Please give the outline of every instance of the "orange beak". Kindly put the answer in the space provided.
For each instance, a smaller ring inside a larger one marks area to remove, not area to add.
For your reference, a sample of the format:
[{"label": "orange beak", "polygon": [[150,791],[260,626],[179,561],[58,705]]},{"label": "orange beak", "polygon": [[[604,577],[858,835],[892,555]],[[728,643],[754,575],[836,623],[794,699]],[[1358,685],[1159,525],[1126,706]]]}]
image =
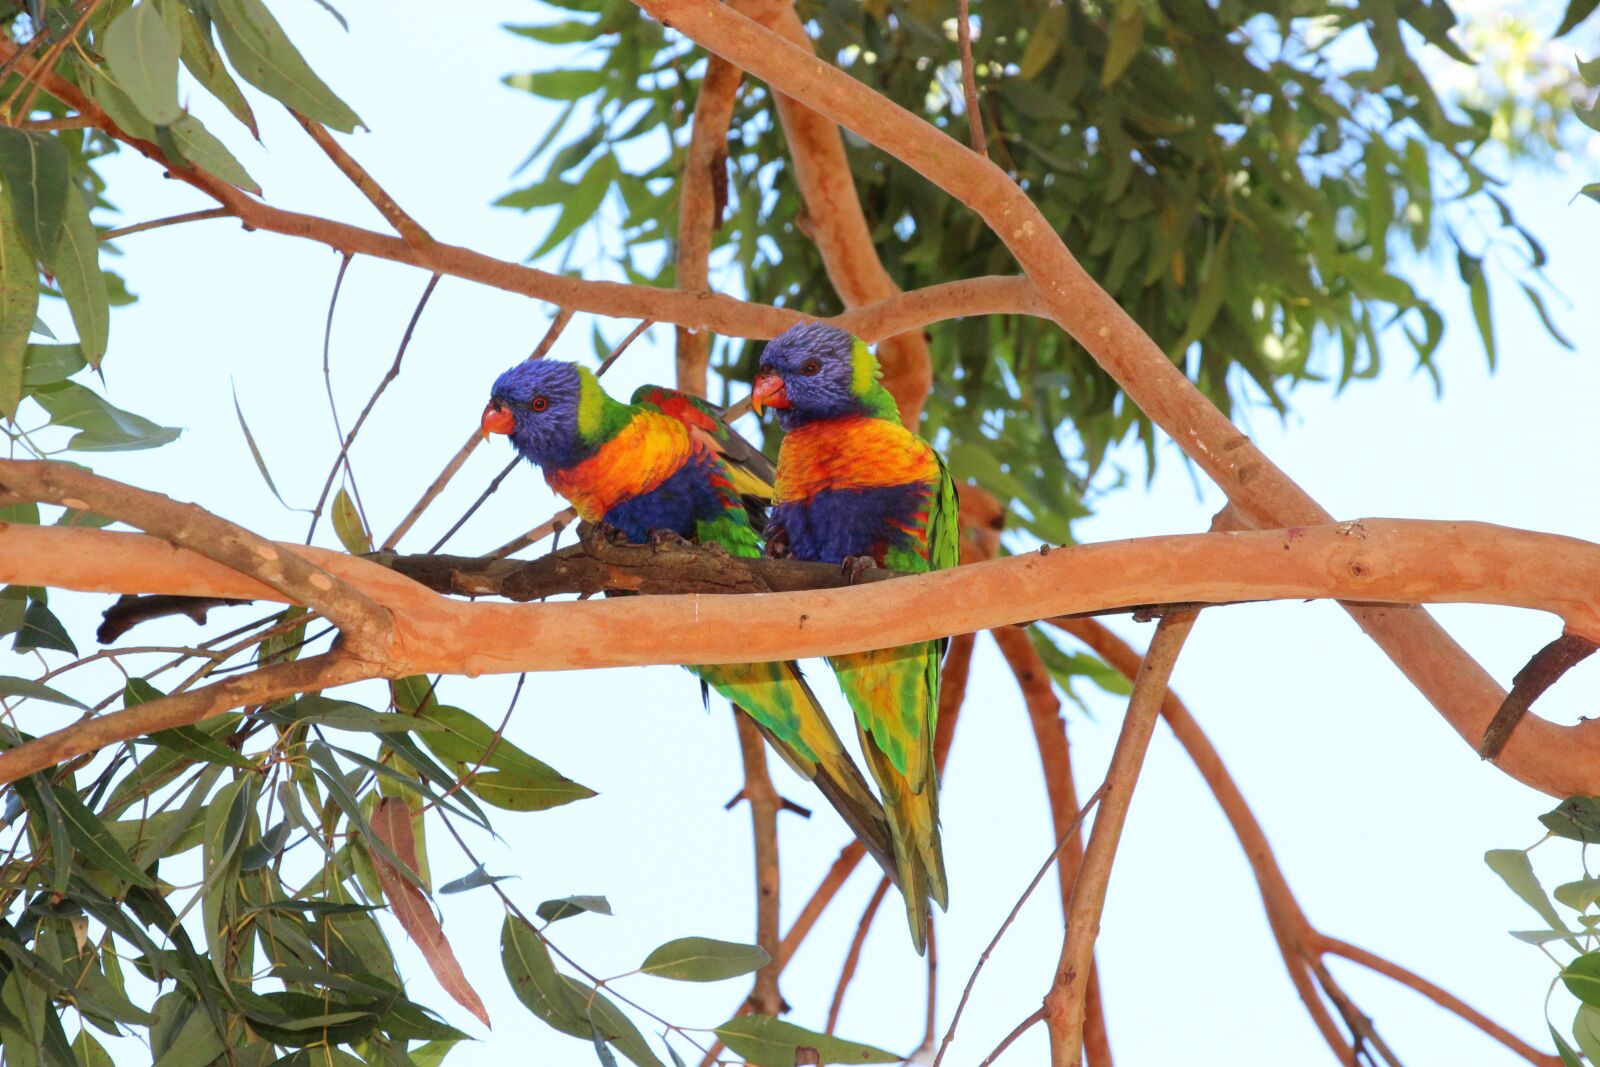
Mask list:
[{"label": "orange beak", "polygon": [[481,423],[482,438],[487,439],[491,433],[510,434],[515,430],[515,420],[513,412],[496,400],[491,400],[483,411]]},{"label": "orange beak", "polygon": [[791,407],[783,379],[779,375],[769,372],[762,372],[754,379],[751,398],[751,409],[759,416],[766,407],[781,409]]}]

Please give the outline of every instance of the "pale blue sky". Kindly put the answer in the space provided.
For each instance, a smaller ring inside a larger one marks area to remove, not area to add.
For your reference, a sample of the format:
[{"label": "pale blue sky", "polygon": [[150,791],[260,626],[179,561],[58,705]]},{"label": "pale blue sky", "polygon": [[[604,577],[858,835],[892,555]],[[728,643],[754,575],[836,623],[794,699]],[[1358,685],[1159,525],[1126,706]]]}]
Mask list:
[{"label": "pale blue sky", "polygon": [[[1551,802],[1482,764],[1335,606],[1288,603],[1215,610],[1202,618],[1176,671],[1175,686],[1210,733],[1262,821],[1307,912],[1320,929],[1416,968],[1540,1045],[1549,960],[1504,933],[1538,923],[1481,863],[1485,848],[1530,845]],[[1551,251],[1551,274],[1575,303],[1556,310],[1578,353],[1559,351],[1520,298],[1496,293],[1502,367],[1490,376],[1450,265],[1417,278],[1452,323],[1438,358],[1447,382],[1442,403],[1397,343],[1380,382],[1301,390],[1288,423],[1258,409],[1246,421],[1258,444],[1336,515],[1476,519],[1597,539],[1600,513],[1586,470],[1599,385],[1592,259],[1600,207],[1567,199],[1596,169],[1575,163],[1570,173],[1516,176],[1507,197]],[[554,940],[599,975],[628,971],[659,941],[694,934],[749,941],[753,930],[747,813],[722,811],[740,778],[726,707],[701,711],[696,682],[676,667],[531,676],[509,737],[602,795],[549,813],[503,817],[481,852],[523,906],[570,893],[607,893],[617,914],[562,922]],[[157,452],[93,458],[98,471],[203,504],[264,534],[298,541],[306,521],[276,503],[253,469],[231,408],[234,385],[280,488],[292,504],[309,505],[337,448],[319,376],[323,316],[339,257],[325,248],[216,221],[136,235],[120,243],[137,304],[115,313],[105,373],[112,402],[187,432]],[[1117,861],[1098,954],[1118,1062],[1267,1066],[1327,1059],[1278,961],[1247,866],[1208,793],[1163,729],[1156,734]],[[314,64],[373,129],[344,143],[436,237],[516,261],[537,244],[549,223],[490,208],[551,112],[499,76],[538,65],[537,45],[501,32],[499,22],[556,20],[539,3],[346,5],[348,37],[315,4],[274,4]],[[941,1030],[976,957],[1052,843],[1037,758],[1013,680],[982,638],[942,802],[953,909],[939,924]],[[405,368],[354,451],[365,504],[385,535],[475,423],[490,380],[539,338],[551,310],[534,302],[446,278],[417,331]],[[513,999],[498,963],[499,903],[484,890],[441,899],[447,932],[496,1021],[487,1033],[440,991],[398,928],[391,928],[412,994],[482,1040],[453,1053],[449,1064],[592,1063],[592,1050],[539,1024]],[[987,966],[948,1062],[973,1065],[1039,1001],[1059,948],[1060,908],[1047,881]],[[346,425],[384,371],[426,275],[360,259],[350,270],[334,331],[334,380]],[[264,149],[202,101],[197,108],[258,179],[272,203],[382,227],[372,211],[273,103],[258,101]],[[923,975],[896,907],[884,907],[842,1016],[841,1033],[900,1050],[915,1046],[923,1025]],[[1506,1051],[1388,981],[1335,962],[1334,969],[1406,1063],[1511,1064]],[[1076,530],[1083,541],[1202,530],[1221,501],[1166,445],[1148,492],[1135,449],[1118,454],[1137,482]],[[796,1023],[821,1027],[842,955],[875,877],[859,871],[784,976]],[[1559,628],[1554,619],[1501,609],[1452,607],[1440,617],[1503,684]],[[783,791],[819,814],[783,822],[785,927],[846,839],[845,829],[805,785],[781,770]],[[522,468],[450,545],[459,552],[497,546],[558,507],[538,477]],[[676,1023],[716,1026],[743,1000],[744,980],[704,987],[633,977],[621,988]],[[130,153],[106,168],[125,223],[209,205]],[[1093,698],[1094,718],[1067,712],[1080,790],[1097,783],[1121,719],[1117,701]],[[509,457],[501,442],[481,451],[404,547],[426,549]],[[670,331],[657,326],[607,378],[615,392],[670,376]],[[511,680],[446,681],[445,698],[497,723]],[[1578,668],[1539,708],[1563,722],[1587,711],[1600,667]],[[83,643],[106,598],[61,594],[51,600]],[[429,841],[434,875],[441,882],[471,868],[443,833]],[[554,355],[590,359],[589,318],[580,315]],[[1036,1029],[1000,1062],[1040,1063],[1045,1035]],[[1577,853],[1549,846],[1553,882],[1577,875]],[[1111,625],[1142,647],[1151,629],[1119,619]],[[843,709],[826,672],[813,672],[831,709]],[[5,654],[0,673],[33,673],[35,664]],[[183,641],[195,631],[177,622],[163,631]]]}]

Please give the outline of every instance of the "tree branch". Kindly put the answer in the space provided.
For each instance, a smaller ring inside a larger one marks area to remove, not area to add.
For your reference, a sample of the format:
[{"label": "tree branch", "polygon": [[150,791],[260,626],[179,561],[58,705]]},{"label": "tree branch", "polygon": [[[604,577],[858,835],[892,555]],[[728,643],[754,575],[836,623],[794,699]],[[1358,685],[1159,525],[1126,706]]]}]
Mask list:
[{"label": "tree branch", "polygon": [[162,495],[115,482],[70,465],[48,461],[0,460],[0,489],[38,501],[114,517],[167,541],[174,549],[192,551],[243,576],[258,581],[289,601],[313,608],[340,629],[346,648],[362,658],[380,662],[388,658],[395,635],[388,611],[361,590],[305,558],[193,504],[182,504]]},{"label": "tree branch", "polygon": [[1054,984],[1044,999],[1045,1020],[1050,1033],[1052,1067],[1071,1067],[1081,1061],[1087,980],[1112,864],[1133,792],[1177,656],[1199,613],[1182,611],[1161,619],[1134,684],[1124,721],[1100,794],[1101,802],[1073,891],[1066,924],[1066,934]]},{"label": "tree branch", "polygon": [[434,243],[433,239],[421,225],[411,218],[365,169],[361,167],[321,124],[306,118],[290,108],[290,113],[335,165],[384,217],[408,245],[421,250]]},{"label": "tree branch", "polygon": [[1408,987],[1476,1027],[1536,1067],[1560,1067],[1561,1061],[1557,1055],[1540,1052],[1447,991],[1413,972],[1371,952],[1335,938],[1317,933],[1314,946],[1320,952],[1346,958]]},{"label": "tree branch", "polygon": [[[743,71],[714,55],[707,62],[695,108],[679,193],[679,223],[675,278],[677,288],[693,291],[708,291],[708,268],[713,232],[720,227],[727,196],[728,133]],[[676,333],[676,387],[699,397],[707,396],[707,375],[712,339],[710,332],[680,326]]]},{"label": "tree branch", "polygon": [[768,953],[769,962],[757,972],[748,1002],[753,1011],[776,1017],[789,1009],[779,990],[778,977],[782,969],[779,920],[780,882],[777,818],[782,802],[768,772],[764,742],[753,720],[737,706],[733,710],[744,771],[743,798],[750,807],[754,842],[755,878],[757,909],[757,944]]},{"label": "tree branch", "polygon": [[1536,700],[1568,671],[1599,649],[1600,644],[1575,634],[1564,633],[1538,651],[1514,677],[1511,690],[1485,730],[1479,746],[1479,754],[1486,760],[1496,760],[1511,735]]},{"label": "tree branch", "polygon": [[[1572,632],[1600,639],[1600,546],[1564,537],[1472,523],[1370,520],[1287,531],[1169,536],[1055,549],[849,588],[774,593],[735,602],[720,596],[631,597],[543,604],[465,603],[441,597],[373,562],[323,550],[278,544],[279,551],[303,556],[392,612],[397,642],[389,667],[401,673],[488,673],[668,663],[710,663],[803,658],[911,642],[1042,618],[1143,605],[1325,597],[1383,603],[1456,602],[1495,603],[1555,612]],[[0,526],[0,582],[100,591],[299,601],[204,557],[136,534],[12,524]],[[1518,778],[1558,797],[1600,791],[1600,729],[1591,722],[1562,727],[1532,715],[1508,744],[1502,763],[1527,768]]]},{"label": "tree branch", "polygon": [[0,754],[0,785],[57,765],[74,757],[160,731],[194,724],[235,708],[265,704],[298,693],[322,689],[379,676],[381,667],[335,651],[287,663],[270,665],[197,689],[169,695],[129,708],[81,721],[25,743]]},{"label": "tree branch", "polygon": [[[1040,758],[1056,840],[1066,840],[1057,864],[1060,904],[1064,922],[1069,912],[1072,893],[1083,857],[1078,801],[1065,725],[1048,671],[1023,627],[1002,627],[991,631],[1022,692]],[[1096,965],[1091,954],[1085,999],[1084,1045],[1086,1062],[1092,1067],[1111,1067],[1112,1059]]]}]

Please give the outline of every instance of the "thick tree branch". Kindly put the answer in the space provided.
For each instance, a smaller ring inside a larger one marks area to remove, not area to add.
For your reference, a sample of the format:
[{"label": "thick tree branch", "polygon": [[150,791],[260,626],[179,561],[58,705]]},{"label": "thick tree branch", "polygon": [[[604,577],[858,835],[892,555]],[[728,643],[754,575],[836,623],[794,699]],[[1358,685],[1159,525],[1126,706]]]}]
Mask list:
[{"label": "thick tree branch", "polygon": [[[1562,537],[1473,523],[1368,520],[1298,530],[1171,536],[1062,548],[849,588],[766,594],[735,602],[720,596],[632,597],[574,603],[464,603],[441,597],[375,563],[329,551],[277,544],[324,568],[393,613],[397,642],[389,667],[401,673],[487,673],[669,663],[719,663],[830,655],[1057,616],[1156,603],[1217,603],[1266,599],[1332,598],[1387,603],[1452,602],[1493,603],[1555,612],[1572,632],[1600,639],[1600,546]],[[0,581],[85,590],[284,600],[296,599],[194,553],[136,534],[11,524],[0,527]],[[1509,742],[1502,764],[1526,769],[1518,779],[1559,797],[1600,791],[1600,729],[1589,723],[1562,727],[1531,715]]]},{"label": "thick tree branch", "polygon": [[165,496],[103,478],[75,466],[48,461],[0,460],[0,490],[78,511],[91,511],[121,520],[169,543],[174,548],[193,552],[271,588],[280,597],[316,610],[340,629],[346,648],[361,657],[381,662],[387,658],[394,635],[389,612],[366,593],[291,550],[275,544],[196,505],[180,503]]}]

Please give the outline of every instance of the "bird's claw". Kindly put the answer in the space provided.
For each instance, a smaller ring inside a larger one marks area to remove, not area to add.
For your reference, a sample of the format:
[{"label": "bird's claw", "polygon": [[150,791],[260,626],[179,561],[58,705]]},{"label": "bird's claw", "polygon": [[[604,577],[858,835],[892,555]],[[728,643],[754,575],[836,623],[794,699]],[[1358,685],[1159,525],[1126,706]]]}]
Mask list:
[{"label": "bird's claw", "polygon": [[657,529],[649,531],[649,540],[652,545],[658,547],[674,547],[691,545],[690,541],[675,531],[668,529]]},{"label": "bird's claw", "polygon": [[846,584],[853,585],[867,572],[877,569],[876,561],[871,556],[848,556],[841,561],[841,570],[846,580]]}]

